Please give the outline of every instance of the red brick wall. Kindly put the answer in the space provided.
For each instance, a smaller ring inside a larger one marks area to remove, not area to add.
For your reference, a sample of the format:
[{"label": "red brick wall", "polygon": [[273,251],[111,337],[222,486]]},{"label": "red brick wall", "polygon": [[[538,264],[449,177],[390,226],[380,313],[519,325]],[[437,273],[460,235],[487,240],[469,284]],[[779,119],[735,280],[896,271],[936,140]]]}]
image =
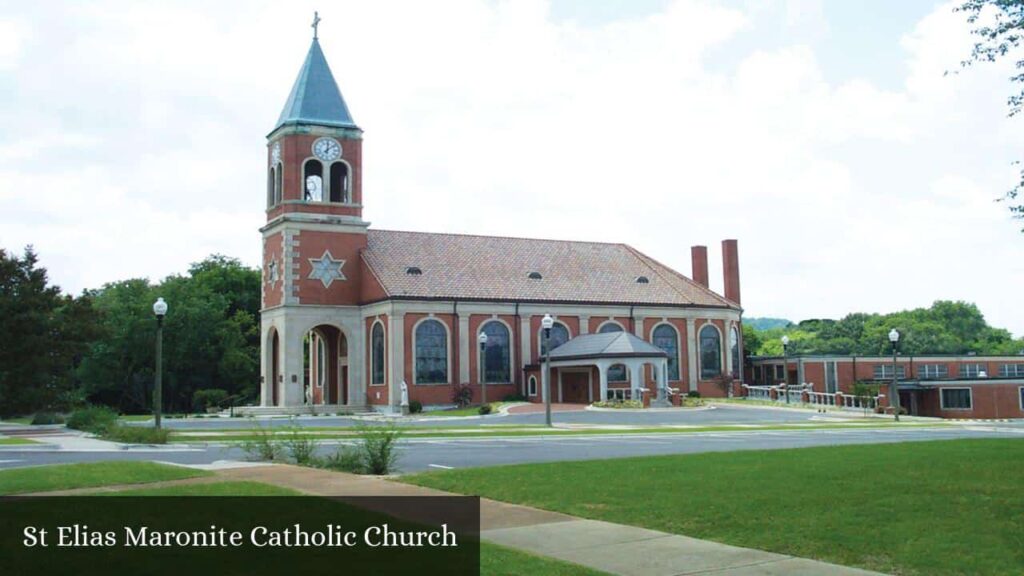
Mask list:
[{"label": "red brick wall", "polygon": [[941,406],[940,393],[941,387],[933,391],[929,390],[921,395],[920,410],[920,415],[936,416],[944,418],[974,418],[978,419],[1009,418],[1024,418],[1024,411],[1020,409],[1019,389],[1024,383],[1018,382],[1002,384],[979,384],[971,386],[951,385],[947,388],[960,388],[969,387],[972,391],[972,410],[943,410]]},{"label": "red brick wall", "polygon": [[[279,140],[281,144],[283,166],[282,195],[283,200],[301,201],[303,197],[304,184],[302,180],[302,167],[304,162],[313,156],[312,151],[312,143],[321,136],[292,134],[283,136]],[[352,167],[351,184],[352,199],[354,204],[361,205],[362,201],[361,187],[362,183],[362,172],[361,168],[362,152],[362,141],[337,138],[342,147],[342,158]],[[273,142],[268,142],[267,165],[270,166],[270,152]]]},{"label": "red brick wall", "polygon": [[374,302],[385,299],[387,295],[383,287],[378,280],[363,258],[361,256],[358,263],[360,268],[360,289],[361,303]]},{"label": "red brick wall", "polygon": [[[264,241],[263,267],[261,279],[263,288],[263,309],[281,305],[286,273],[282,253],[283,235],[279,233],[268,236]],[[268,265],[272,260],[276,260],[278,268],[278,281],[272,284],[267,281]]]},{"label": "red brick wall", "polygon": [[[300,304],[339,305],[354,305],[360,303],[362,273],[360,251],[366,247],[366,236],[362,234],[349,234],[307,230],[303,230],[294,237],[299,243],[298,250],[300,255],[297,260],[299,264],[297,285]],[[328,250],[334,259],[346,261],[341,270],[346,279],[333,281],[326,289],[320,279],[309,279],[312,268],[309,258],[318,259]]]}]

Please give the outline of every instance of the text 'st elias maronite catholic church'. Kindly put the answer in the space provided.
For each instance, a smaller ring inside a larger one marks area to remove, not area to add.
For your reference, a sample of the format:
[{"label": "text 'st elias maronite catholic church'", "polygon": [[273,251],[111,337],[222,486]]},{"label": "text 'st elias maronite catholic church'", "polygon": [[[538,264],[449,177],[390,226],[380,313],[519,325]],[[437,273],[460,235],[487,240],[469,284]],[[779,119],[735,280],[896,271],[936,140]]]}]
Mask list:
[{"label": "text 'st elias maronite catholic church'", "polygon": [[707,248],[694,245],[692,280],[625,244],[377,230],[362,218],[363,203],[375,201],[362,188],[362,130],[356,125],[329,67],[316,36],[274,128],[267,138],[267,222],[263,229],[263,275],[261,337],[261,406],[250,411],[292,413],[312,411],[399,410],[404,383],[409,401],[419,401],[426,407],[452,405],[454,387],[468,385],[479,403],[484,382],[488,401],[516,394],[541,402],[542,318],[548,313],[556,320],[549,334],[552,402],[588,403],[609,398],[643,400],[646,405],[675,403],[691,389],[707,396],[723,395],[723,378],[740,379],[742,353],[739,269],[736,240],[723,240],[724,296],[709,290]]}]

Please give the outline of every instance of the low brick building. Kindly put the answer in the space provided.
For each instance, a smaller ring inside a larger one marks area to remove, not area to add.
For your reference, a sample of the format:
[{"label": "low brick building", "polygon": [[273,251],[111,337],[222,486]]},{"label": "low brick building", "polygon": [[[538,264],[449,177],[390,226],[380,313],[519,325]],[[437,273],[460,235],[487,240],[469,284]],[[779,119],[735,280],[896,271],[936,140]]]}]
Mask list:
[{"label": "low brick building", "polygon": [[[267,138],[267,224],[262,228],[264,277],[262,302],[261,405],[297,411],[319,406],[396,410],[405,385],[409,399],[431,407],[451,404],[454,388],[468,386],[477,402],[486,393],[489,400],[515,394],[540,401],[541,320],[547,313],[555,318],[550,345],[552,349],[582,335],[621,332],[631,335],[596,358],[572,357],[550,371],[553,401],[590,402],[606,397],[653,397],[671,388],[673,396],[695,389],[708,396],[722,394],[722,382],[740,377],[742,352],[738,251],[735,239],[722,241],[724,294],[709,290],[707,249],[693,246],[693,280],[625,244],[566,241],[377,230],[361,218],[364,205],[373,198],[363,192],[362,130],[355,124],[315,37],[279,120]],[[619,344],[630,351],[629,361],[613,361]],[[663,351],[658,355],[633,340],[633,336]]]},{"label": "low brick building", "polygon": [[908,414],[949,418],[1024,418],[1024,356],[931,355],[917,356],[898,356],[895,365],[891,356],[796,355],[787,357],[751,357],[744,382],[750,385],[767,386],[786,382],[790,385],[809,384],[815,392],[853,394],[855,382],[882,384],[882,394],[888,394],[887,385],[892,381],[895,370],[900,396],[900,405]]}]

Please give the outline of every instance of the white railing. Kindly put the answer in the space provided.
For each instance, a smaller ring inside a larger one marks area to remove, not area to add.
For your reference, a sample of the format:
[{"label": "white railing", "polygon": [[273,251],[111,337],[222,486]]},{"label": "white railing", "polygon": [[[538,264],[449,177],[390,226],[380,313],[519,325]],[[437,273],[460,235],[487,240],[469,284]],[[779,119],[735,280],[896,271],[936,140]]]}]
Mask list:
[{"label": "white railing", "polygon": [[612,401],[624,401],[632,399],[632,389],[628,388],[608,388],[606,391],[606,396],[605,400]]},{"label": "white railing", "polygon": [[752,386],[744,384],[742,386],[746,391],[746,397],[750,399],[772,402],[778,404],[803,404],[818,407],[835,407],[847,410],[864,410],[873,411],[878,407],[885,396],[881,394],[871,397],[862,397],[840,392],[832,393],[814,391],[811,383],[805,383],[800,385],[790,386],[783,385],[767,386]]}]

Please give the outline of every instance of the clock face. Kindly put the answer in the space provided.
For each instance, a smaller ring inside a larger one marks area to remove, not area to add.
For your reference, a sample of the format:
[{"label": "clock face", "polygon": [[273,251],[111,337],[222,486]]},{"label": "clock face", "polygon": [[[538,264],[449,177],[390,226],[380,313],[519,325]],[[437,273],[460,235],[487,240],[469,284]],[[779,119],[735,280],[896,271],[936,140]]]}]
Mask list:
[{"label": "clock face", "polygon": [[281,147],[279,142],[275,142],[272,147],[271,152],[271,161],[272,165],[277,165],[281,160]]},{"label": "clock face", "polygon": [[313,143],[312,151],[316,157],[324,161],[332,161],[338,159],[341,155],[342,151],[339,143],[333,139],[329,138],[320,138]]}]

